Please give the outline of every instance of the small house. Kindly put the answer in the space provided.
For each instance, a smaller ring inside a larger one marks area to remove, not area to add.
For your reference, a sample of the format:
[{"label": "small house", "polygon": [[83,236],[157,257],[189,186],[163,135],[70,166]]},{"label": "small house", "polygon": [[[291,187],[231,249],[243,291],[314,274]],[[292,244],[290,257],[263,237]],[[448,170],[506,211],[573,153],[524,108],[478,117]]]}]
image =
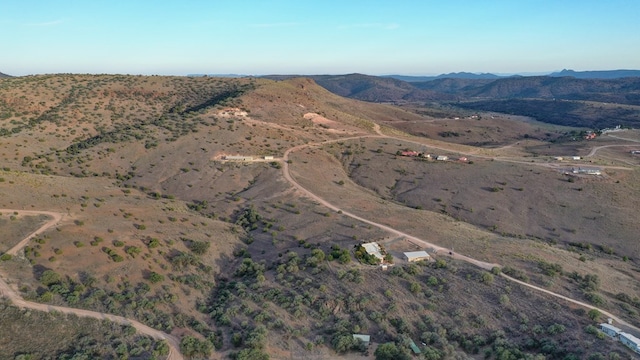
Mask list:
[{"label": "small house", "polygon": [[380,248],[379,244],[378,244],[374,242],[370,242],[372,243],[368,243],[362,244],[362,246],[368,254],[374,256],[382,261],[383,261],[382,249]]},{"label": "small house", "polygon": [[429,260],[430,258],[429,254],[425,251],[416,251],[412,252],[405,252],[404,254],[408,262],[416,262],[424,260]]},{"label": "small house", "polygon": [[610,324],[606,323],[602,323],[601,325],[600,323],[600,330],[605,334],[611,337],[617,337],[618,335],[621,331],[622,330]]},{"label": "small house", "polygon": [[448,160],[448,156],[442,155],[438,155],[436,158],[437,161],[444,161]]},{"label": "small house", "polygon": [[370,345],[370,335],[360,334],[353,334],[353,339],[357,340],[361,340],[364,344],[366,348],[367,347]]},{"label": "small house", "polygon": [[564,158],[559,156],[558,156],[553,158],[555,159],[553,160],[560,161],[564,160]]},{"label": "small house", "polygon": [[628,333],[623,332],[619,332],[619,341],[631,349],[635,352],[640,354],[640,339]]},{"label": "small house", "polygon": [[572,159],[575,160],[581,160],[581,157],[579,156],[573,156]]},{"label": "small house", "polygon": [[224,156],[224,160],[235,161],[253,161],[253,157],[252,156],[234,155],[230,155],[228,156]]},{"label": "small house", "polygon": [[264,160],[274,160],[274,156],[264,156]]}]

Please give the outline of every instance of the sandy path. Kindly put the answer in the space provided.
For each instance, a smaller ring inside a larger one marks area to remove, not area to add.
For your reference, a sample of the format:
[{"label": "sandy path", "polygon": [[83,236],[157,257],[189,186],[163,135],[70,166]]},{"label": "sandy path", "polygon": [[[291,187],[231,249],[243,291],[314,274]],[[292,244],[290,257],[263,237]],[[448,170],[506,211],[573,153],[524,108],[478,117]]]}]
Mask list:
[{"label": "sandy path", "polygon": [[572,303],[589,309],[593,309],[598,310],[601,314],[606,316],[614,320],[619,324],[640,333],[640,328],[637,327],[623,320],[609,312],[591,305],[550,291],[528,283],[522,281],[509,276],[503,273],[499,274],[504,278],[530,288],[547,294],[564,300]]},{"label": "sandy path", "polygon": [[[67,314],[74,314],[78,316],[94,318],[101,320],[106,319],[120,324],[133,326],[140,333],[156,339],[168,341],[169,349],[169,353],[166,360],[183,360],[184,358],[179,351],[179,343],[177,338],[161,331],[152,328],[137,321],[120,316],[81,309],[57,306],[33,302],[24,300],[15,290],[13,290],[5,280],[6,275],[1,273],[0,280],[0,295],[8,299],[17,307],[47,312],[59,312]],[[0,212],[17,212],[22,215],[46,215],[52,218],[44,224],[38,229],[30,234],[9,250],[7,253],[15,256],[30,240],[59,223],[63,219],[63,214],[54,212],[46,211],[16,210],[12,209],[0,209]]]},{"label": "sandy path", "polygon": [[632,142],[639,143],[640,143],[640,140],[633,139],[621,137],[609,134],[607,134],[607,136],[618,139]]},{"label": "sandy path", "polygon": [[591,157],[595,155],[597,151],[601,150],[600,149],[612,147],[628,147],[632,145],[602,145],[604,146],[599,146],[592,148],[592,150],[586,155],[583,157]]}]

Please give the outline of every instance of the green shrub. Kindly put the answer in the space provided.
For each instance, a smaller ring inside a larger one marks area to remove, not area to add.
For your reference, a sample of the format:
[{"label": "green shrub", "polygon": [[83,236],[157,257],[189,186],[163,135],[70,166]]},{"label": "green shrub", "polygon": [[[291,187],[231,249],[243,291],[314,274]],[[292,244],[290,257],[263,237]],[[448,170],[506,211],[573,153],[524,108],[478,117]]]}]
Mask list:
[{"label": "green shrub", "polygon": [[152,283],[156,283],[160,282],[164,280],[164,276],[160,274],[155,272],[151,272],[150,276],[149,274],[149,279]]}]

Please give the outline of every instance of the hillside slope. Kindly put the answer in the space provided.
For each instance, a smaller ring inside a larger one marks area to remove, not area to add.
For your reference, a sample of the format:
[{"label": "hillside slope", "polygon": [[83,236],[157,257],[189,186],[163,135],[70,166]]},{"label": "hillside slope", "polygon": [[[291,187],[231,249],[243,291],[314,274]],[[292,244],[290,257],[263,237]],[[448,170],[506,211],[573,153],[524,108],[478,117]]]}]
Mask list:
[{"label": "hillside slope", "polygon": [[[474,225],[473,220],[427,208],[423,193],[410,192],[425,180],[410,176],[418,167],[393,163],[395,151],[411,146],[405,135],[384,125],[394,120],[417,124],[434,118],[386,104],[378,104],[339,97],[309,79],[206,78],[93,75],[49,75],[0,79],[0,143],[3,166],[0,172],[0,207],[13,210],[0,216],[0,248],[3,252],[43,220],[20,212],[24,209],[48,210],[65,214],[63,221],[28,244],[18,256],[1,258],[0,273],[26,299],[63,306],[83,308],[130,317],[181,339],[183,355],[194,358],[276,359],[313,357],[321,360],[372,354],[380,343],[397,358],[408,358],[412,340],[429,359],[510,357],[585,358],[594,354],[631,358],[624,346],[601,337],[595,328],[599,316],[521,286],[493,273],[439,253],[432,262],[407,263],[402,252],[419,248],[377,227],[329,209],[288,181],[283,172],[284,165],[304,188],[346,210],[429,240],[485,261],[504,263],[510,273],[572,296],[607,301],[602,305],[637,324],[637,303],[614,283],[637,285],[635,260],[594,250],[584,262],[574,252],[531,237],[522,239]],[[361,255],[359,243],[379,240],[394,258],[395,265],[385,272]],[[432,141],[430,145],[472,152],[484,149]],[[373,344],[367,349],[352,337],[354,333],[370,334]],[[150,358],[123,345],[122,355]],[[451,172],[442,171],[432,178],[444,183]],[[519,198],[538,196],[533,191],[522,191]],[[243,156],[245,161],[226,160],[228,155]],[[443,201],[460,202],[468,199],[441,197]],[[511,169],[489,168],[509,175]],[[15,352],[10,357],[31,355]]]}]

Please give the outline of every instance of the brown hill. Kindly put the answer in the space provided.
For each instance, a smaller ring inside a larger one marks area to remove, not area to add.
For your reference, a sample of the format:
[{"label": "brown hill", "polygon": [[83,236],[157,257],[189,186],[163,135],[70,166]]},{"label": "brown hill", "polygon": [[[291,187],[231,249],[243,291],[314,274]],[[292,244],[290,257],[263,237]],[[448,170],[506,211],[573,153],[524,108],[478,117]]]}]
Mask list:
[{"label": "brown hill", "polygon": [[[471,206],[480,217],[494,201],[507,204],[495,210],[506,216],[511,208],[527,212],[518,202],[539,206],[525,221],[516,214],[505,219],[512,228],[545,222],[544,214],[561,217],[554,226],[568,224],[571,210],[541,209],[538,191],[549,191],[548,200],[562,191],[573,193],[567,180],[554,187],[523,169],[479,159],[464,171],[426,170],[411,159],[397,158],[394,151],[414,146],[435,147],[450,153],[499,154],[503,150],[522,157],[527,148],[489,150],[431,140],[422,144],[387,126],[393,122],[439,124],[430,116],[388,105],[341,98],[303,77],[285,80],[87,75],[50,75],[0,79],[0,143],[3,165],[0,175],[0,207],[13,210],[0,216],[2,252],[43,220],[19,213],[23,209],[44,209],[65,214],[63,222],[30,243],[22,255],[1,261],[0,270],[26,299],[123,315],[179,337],[186,355],[194,357],[277,358],[353,358],[363,345],[353,340],[352,333],[370,334],[375,345],[364,352],[374,353],[376,344],[384,343],[397,357],[408,356],[410,339],[432,358],[534,356],[585,358],[596,353],[629,358],[621,344],[600,339],[594,326],[597,315],[508,281],[504,278],[440,253],[432,263],[407,264],[402,253],[417,246],[304,196],[283,177],[283,154],[297,145],[288,162],[293,176],[306,188],[344,210],[402,230],[479,259],[509,265],[508,272],[572,297],[598,304],[637,324],[637,304],[630,292],[638,282],[633,244],[582,241],[574,247],[561,239],[556,244],[511,230],[489,229],[475,217],[461,214]],[[583,191],[575,206],[618,192],[635,191],[636,177],[620,170],[600,185],[576,181]],[[364,241],[380,241],[395,258],[396,265],[388,272],[356,260],[356,245]],[[582,236],[593,226],[620,226],[630,233],[625,211],[605,202],[611,217],[573,226]],[[514,197],[477,189],[488,174],[524,184]],[[594,157],[594,161],[628,161],[619,152]],[[465,196],[451,193],[471,182],[476,187]],[[120,356],[140,356],[140,351],[119,346]],[[224,161],[227,155],[251,156],[254,161]],[[447,214],[431,207],[432,202],[447,205]],[[619,205],[635,207],[631,197]],[[474,183],[474,165],[481,174]],[[537,139],[539,147],[554,145]],[[502,217],[492,214],[486,218],[493,221]],[[445,121],[440,131],[449,131]]]},{"label": "brown hill", "polygon": [[[640,78],[635,77],[612,79],[582,79],[571,77],[536,76],[532,77],[514,77],[495,79],[446,78],[420,82],[407,82],[391,78],[351,74],[336,76],[313,76],[317,83],[335,94],[361,100],[373,102],[390,102],[398,104],[411,103],[438,102],[453,106],[461,106],[467,109],[498,112],[533,117],[539,121],[568,126],[587,127],[600,129],[619,125],[637,127],[640,122],[636,106],[640,105]],[[549,101],[566,100],[572,103],[553,104]]]},{"label": "brown hill", "polygon": [[[355,99],[372,102],[405,102],[442,100],[442,101],[456,99],[450,95],[433,91],[420,89],[407,82],[387,77],[379,77],[360,74],[349,74],[347,75],[321,75],[307,76],[321,86],[338,95]],[[272,78],[284,78],[282,77],[269,77]]]}]

